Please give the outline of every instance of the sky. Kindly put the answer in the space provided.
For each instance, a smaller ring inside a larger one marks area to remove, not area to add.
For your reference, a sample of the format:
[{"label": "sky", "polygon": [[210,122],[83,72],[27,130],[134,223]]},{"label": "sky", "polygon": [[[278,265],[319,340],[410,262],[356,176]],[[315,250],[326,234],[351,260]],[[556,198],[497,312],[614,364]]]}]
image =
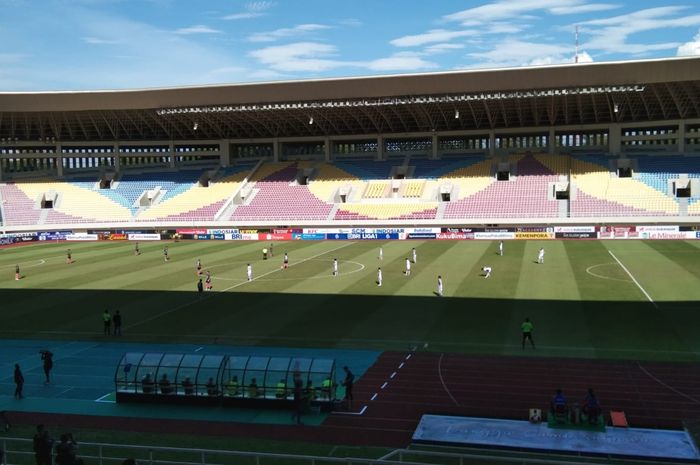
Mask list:
[{"label": "sky", "polygon": [[0,0],[0,92],[144,88],[428,72],[573,63],[575,54],[575,28],[579,29],[579,63],[700,55],[700,2],[687,0],[497,0],[493,1],[417,0],[51,0]]}]

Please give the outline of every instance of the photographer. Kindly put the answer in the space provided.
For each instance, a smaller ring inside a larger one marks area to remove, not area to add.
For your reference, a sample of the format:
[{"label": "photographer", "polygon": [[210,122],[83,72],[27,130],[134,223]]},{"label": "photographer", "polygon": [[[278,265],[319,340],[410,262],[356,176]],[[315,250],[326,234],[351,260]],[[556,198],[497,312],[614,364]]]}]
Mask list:
[{"label": "photographer", "polygon": [[50,436],[44,425],[41,424],[37,426],[37,432],[33,438],[33,448],[35,455],[36,465],[52,465],[52,450],[54,441]]},{"label": "photographer", "polygon": [[77,450],[78,446],[71,433],[65,433],[61,435],[60,440],[55,449],[56,453],[56,465],[82,465],[83,461],[77,457]]},{"label": "photographer", "polygon": [[53,367],[53,353],[48,350],[40,350],[41,358],[43,362],[43,367],[45,375],[45,384],[50,384],[50,372]]}]

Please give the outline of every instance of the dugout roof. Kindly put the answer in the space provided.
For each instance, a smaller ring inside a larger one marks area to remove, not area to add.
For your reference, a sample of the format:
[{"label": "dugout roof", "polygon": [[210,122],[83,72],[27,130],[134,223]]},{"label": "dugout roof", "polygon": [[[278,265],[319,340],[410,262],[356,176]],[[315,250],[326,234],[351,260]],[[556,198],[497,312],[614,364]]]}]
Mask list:
[{"label": "dugout roof", "polygon": [[440,131],[485,130],[504,128],[622,123],[700,118],[700,57],[668,59],[415,74],[152,89],[60,92],[0,93],[0,142],[28,142],[51,139],[63,142],[78,141],[200,140],[389,134]]}]

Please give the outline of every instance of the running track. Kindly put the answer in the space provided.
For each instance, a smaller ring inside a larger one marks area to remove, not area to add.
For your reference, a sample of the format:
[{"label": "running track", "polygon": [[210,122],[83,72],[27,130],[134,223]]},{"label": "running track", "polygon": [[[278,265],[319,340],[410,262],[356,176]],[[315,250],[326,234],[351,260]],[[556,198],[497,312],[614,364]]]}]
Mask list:
[{"label": "running track", "polygon": [[529,407],[538,407],[545,410],[555,389],[562,388],[570,404],[582,401],[588,388],[594,388],[605,413],[614,410],[625,410],[630,426],[682,429],[685,421],[697,421],[700,417],[700,363],[672,363],[524,357],[489,357],[458,354],[384,352],[355,385],[354,413],[366,406],[363,415],[333,414],[319,427],[176,421],[29,413],[12,413],[13,421],[99,429],[115,429],[193,434],[231,435],[341,444],[404,447],[410,443],[413,432],[424,413],[515,419],[526,419]]}]

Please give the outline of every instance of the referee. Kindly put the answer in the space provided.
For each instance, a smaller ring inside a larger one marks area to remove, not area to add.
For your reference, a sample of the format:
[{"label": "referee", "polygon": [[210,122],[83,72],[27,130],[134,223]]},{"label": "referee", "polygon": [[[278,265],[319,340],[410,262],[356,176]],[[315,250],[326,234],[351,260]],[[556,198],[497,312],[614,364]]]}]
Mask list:
[{"label": "referee", "polygon": [[524,351],[526,341],[529,340],[531,344],[533,349],[535,349],[535,345],[534,340],[532,336],[532,332],[534,328],[533,324],[527,316],[521,325],[522,335],[522,348]]}]

